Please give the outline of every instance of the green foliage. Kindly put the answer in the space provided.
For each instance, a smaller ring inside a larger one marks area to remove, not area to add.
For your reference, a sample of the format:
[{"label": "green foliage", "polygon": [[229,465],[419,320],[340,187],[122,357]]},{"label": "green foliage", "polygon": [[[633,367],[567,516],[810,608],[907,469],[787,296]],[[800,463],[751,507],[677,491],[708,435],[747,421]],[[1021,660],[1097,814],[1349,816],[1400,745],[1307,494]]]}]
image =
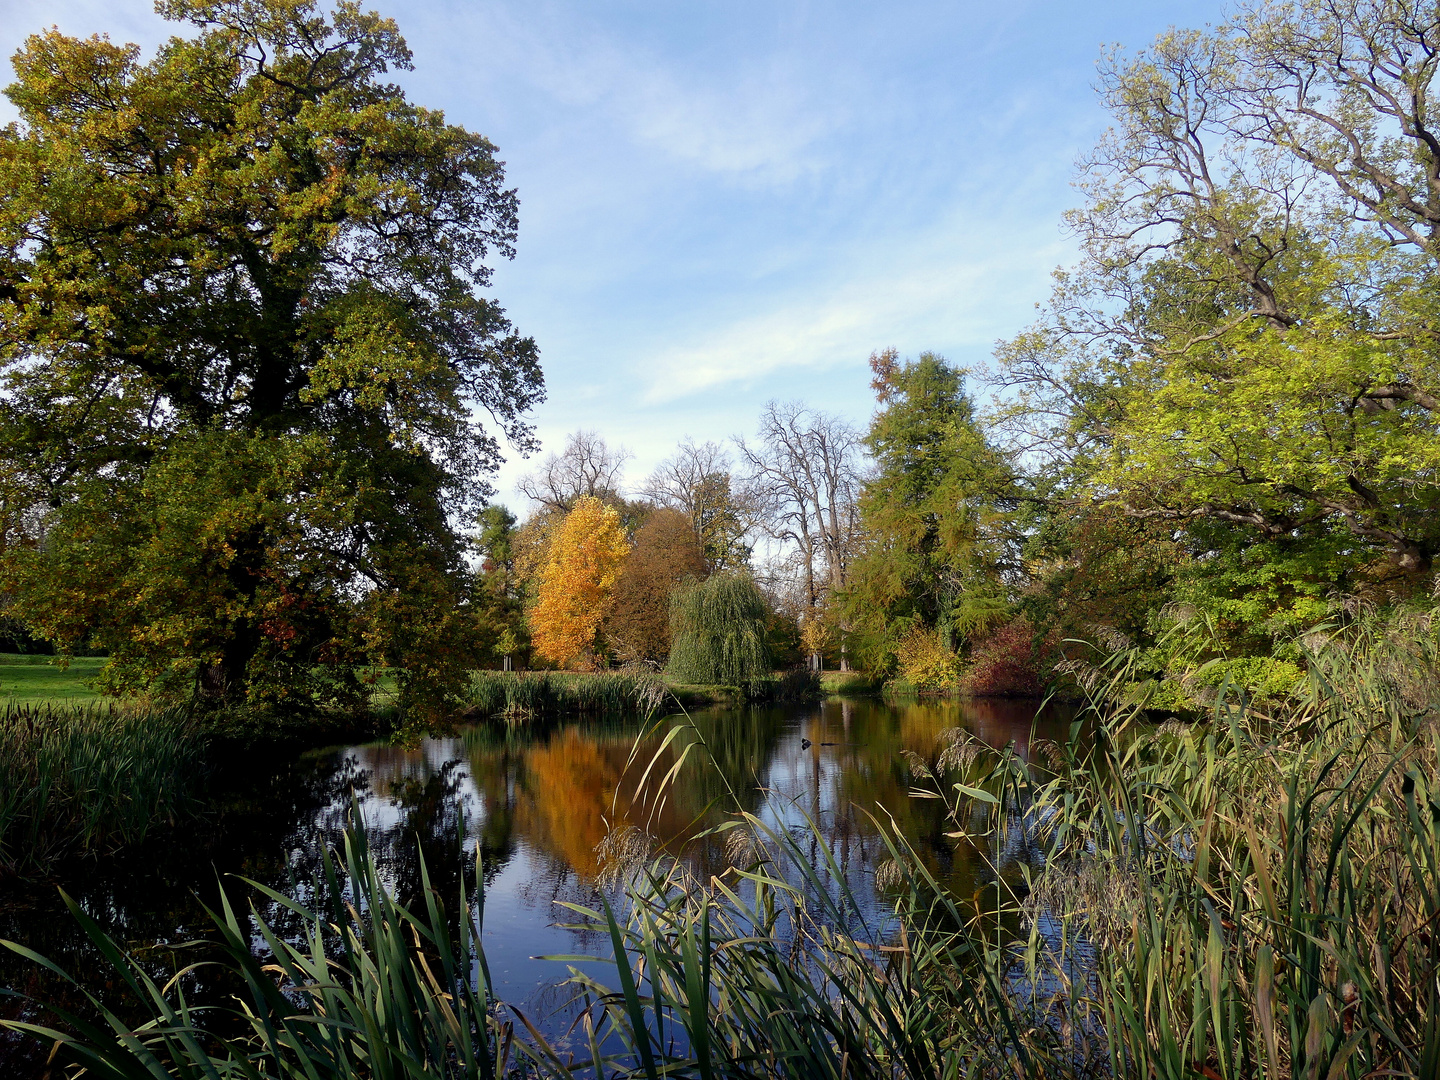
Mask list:
[{"label": "green foliage", "polygon": [[1235,639],[1247,633],[1270,638],[1289,638],[1329,618],[1335,596],[1355,593],[1367,584],[1355,550],[1340,537],[1286,538],[1260,543],[1232,528],[1201,527],[1190,530],[1189,539],[1199,550],[1197,559],[1180,575],[1174,586],[1175,599],[1204,613]]},{"label": "green foliage", "polygon": [[897,650],[897,678],[909,687],[921,692],[947,692],[958,688],[960,674],[960,661],[956,654],[943,643],[938,632],[918,625],[898,643]]},{"label": "green foliage", "polygon": [[699,541],[709,573],[738,573],[748,570],[752,548],[746,539],[748,526],[732,492],[731,475],[726,471],[713,471],[701,477],[690,492],[692,524]]},{"label": "green foliage", "polygon": [[672,595],[671,625],[674,636],[667,673],[685,683],[738,685],[769,672],[767,641],[768,605],[752,579],[745,575],[716,575],[701,583],[677,589]]},{"label": "green foliage", "polygon": [[[198,1008],[188,1003],[180,980],[158,983],[144,964],[124,953],[73,900],[65,899],[117,985],[126,987],[151,1019],[134,1029],[75,978],[14,941],[3,944],[71,982],[88,1003],[93,1018],[50,1007],[59,1027],[5,1019],[0,1024],[56,1043],[60,1054],[100,1077],[165,1076],[185,1080],[237,1075],[259,1080],[311,1080],[315,1077],[389,1077],[398,1080],[494,1080],[498,1077],[535,1075],[524,1061],[510,1062],[510,1053],[522,1054],[527,1045],[514,1039],[512,1024],[494,1015],[489,973],[480,943],[482,909],[478,871],[472,893],[462,878],[454,909],[447,911],[421,859],[422,910],[403,907],[386,886],[358,822],[345,835],[343,852],[325,851],[322,877],[307,892],[310,904],[256,885],[304,928],[298,939],[285,938],[256,911],[237,912],[223,891],[220,911],[212,911],[215,959],[244,988],[227,1008]],[[255,956],[251,943],[263,940],[268,956]]]},{"label": "green foliage", "polygon": [[[1013,564],[1014,546],[1008,522],[1019,490],[1005,456],[986,439],[963,385],[963,373],[931,352],[912,362],[900,363],[892,350],[871,358],[880,406],[865,440],[877,467],[859,497],[861,541],[843,598],[843,611],[857,634],[859,651],[875,666],[884,666],[902,639],[917,625],[937,630],[942,646],[950,651],[1009,616],[1010,608],[1000,583],[1002,569]],[[924,685],[936,682],[927,673]]]},{"label": "green foliage", "polygon": [[7,707],[0,714],[0,876],[43,872],[56,860],[69,853],[95,853],[138,842],[161,823],[175,823],[189,811],[205,774],[205,742],[192,718],[185,711],[53,706]]},{"label": "green foliage", "polygon": [[468,708],[483,716],[502,716],[512,721],[576,715],[636,715],[647,719],[659,710],[668,691],[658,675],[625,671],[590,673],[532,672],[524,673],[481,671],[473,674]]},{"label": "green foliage", "polygon": [[475,614],[476,643],[479,654],[496,660],[528,650],[528,630],[524,614],[524,594],[515,563],[516,518],[502,505],[487,506],[480,514],[476,545],[482,559],[476,579],[471,601]]},{"label": "green foliage", "polygon": [[[1350,621],[1345,608],[1368,605],[1356,594],[1371,590],[1353,550],[1331,538],[1292,538],[1253,544],[1244,529],[1215,522],[1197,522],[1182,537],[1191,552],[1165,590],[1140,594],[1150,598],[1149,619],[1143,626],[1109,624],[1090,627],[1084,636],[1137,647],[1146,667],[1164,677],[1155,707],[1182,710],[1204,708],[1216,688],[1228,682],[1248,695],[1263,698],[1282,697],[1303,683],[1305,664],[1301,641],[1314,628],[1335,620]],[[1388,601],[1401,611],[1405,606],[1392,591]]]},{"label": "green foliage", "polygon": [[1437,68],[1425,56],[1437,31],[1434,13],[1393,5],[1304,5],[1248,5],[1214,32],[1170,31],[1141,53],[1105,58],[1101,92],[1116,126],[1086,162],[1085,204],[1070,215],[1085,250],[1080,266],[1060,275],[1041,323],[1001,347],[1006,420],[1024,443],[1085,492],[1137,516],[1183,524],[1205,519],[1245,526],[1257,540],[1344,538],[1359,561],[1386,563],[1397,579],[1427,574],[1440,543],[1440,430],[1440,349],[1436,234],[1440,197],[1430,181],[1440,163],[1440,146],[1427,134]]},{"label": "green foliage", "polygon": [[1035,625],[1055,628],[1062,638],[1094,639],[1096,635],[1115,631],[1132,641],[1149,640],[1161,611],[1174,600],[1178,576],[1192,568],[1191,578],[1202,583],[1218,568],[1213,560],[1191,568],[1193,544],[1188,533],[1169,523],[1131,518],[1117,508],[1061,495],[1038,507],[1023,555],[1034,585],[1020,598],[1021,609]]},{"label": "green foliage", "polygon": [[384,73],[410,64],[394,24],[345,4],[326,15],[310,0],[232,4],[176,0],[163,10],[199,29],[170,39],[146,62],[136,48],[49,32],[30,38],[15,59],[17,80],[7,91],[21,118],[0,135],[0,354],[5,390],[0,436],[6,505],[36,509],[7,530],[4,575],[13,613],[65,649],[96,636],[112,657],[107,686],[239,700],[355,701],[360,690],[350,672],[356,662],[394,666],[409,703],[430,710],[460,694],[473,638],[463,542],[453,529],[489,491],[481,476],[498,461],[498,440],[472,418],[486,412],[512,440],[529,442],[523,412],[542,395],[535,350],[484,296],[490,254],[511,254],[516,205],[490,143],[409,102]]}]

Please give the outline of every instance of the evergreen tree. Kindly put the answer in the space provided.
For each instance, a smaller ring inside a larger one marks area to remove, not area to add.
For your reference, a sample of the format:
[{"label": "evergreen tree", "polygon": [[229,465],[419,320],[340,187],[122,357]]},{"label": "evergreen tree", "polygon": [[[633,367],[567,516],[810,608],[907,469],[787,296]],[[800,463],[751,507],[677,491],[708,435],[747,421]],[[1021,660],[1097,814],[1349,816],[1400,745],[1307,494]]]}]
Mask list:
[{"label": "evergreen tree", "polygon": [[881,405],[864,440],[877,468],[859,497],[862,547],[845,594],[845,607],[853,626],[888,651],[898,638],[920,627],[936,630],[944,647],[951,649],[1009,615],[1004,576],[1013,564],[1015,538],[1010,523],[1019,490],[1006,456],[989,442],[977,422],[972,401],[964,390],[962,372],[929,351],[913,362],[901,363],[893,349],[871,357],[874,390]]}]

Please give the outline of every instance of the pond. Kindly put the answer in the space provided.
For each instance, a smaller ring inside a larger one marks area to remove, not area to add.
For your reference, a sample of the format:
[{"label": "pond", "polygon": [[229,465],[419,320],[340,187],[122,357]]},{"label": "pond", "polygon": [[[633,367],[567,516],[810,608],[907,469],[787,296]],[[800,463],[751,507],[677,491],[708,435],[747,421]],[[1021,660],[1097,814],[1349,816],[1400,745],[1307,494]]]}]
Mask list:
[{"label": "pond", "polygon": [[[974,699],[893,704],[872,700],[835,700],[804,707],[701,711],[692,718],[703,743],[694,747],[663,798],[636,789],[669,728],[684,717],[649,724],[587,721],[530,729],[480,724],[409,747],[374,743],[230,763],[213,781],[209,808],[199,821],[121,857],[80,864],[58,882],[0,891],[0,936],[23,943],[75,970],[95,969],[73,921],[58,898],[57,883],[130,949],[161,949],[200,936],[208,926],[202,904],[214,904],[220,880],[236,901],[246,892],[237,875],[284,890],[315,875],[323,845],[339,838],[353,805],[362,813],[384,872],[403,900],[418,899],[421,853],[434,885],[450,898],[479,846],[485,886],[483,943],[497,994],[559,1037],[568,1025],[563,964],[538,958],[548,954],[608,954],[608,944],[558,924],[575,920],[562,903],[597,904],[603,860],[600,845],[613,826],[631,824],[705,876],[728,866],[721,842],[696,836],[734,810],[736,800],[771,826],[799,831],[813,820],[872,924],[883,925],[891,908],[872,878],[886,850],[869,813],[892,817],[929,867],[958,896],[968,898],[995,884],[995,855],[949,837],[939,802],[912,798],[907,751],[933,761],[947,729],[960,727],[997,748],[1013,742],[1023,758],[1036,738],[1064,739],[1070,716],[1052,707],[1037,717],[1034,701]],[[26,1075],[34,1051],[0,1035],[0,1075]],[[33,973],[9,953],[0,957],[0,986],[33,986]],[[692,735],[683,731],[657,758],[656,771],[667,771]],[[285,930],[284,910],[258,896],[260,912]]]}]

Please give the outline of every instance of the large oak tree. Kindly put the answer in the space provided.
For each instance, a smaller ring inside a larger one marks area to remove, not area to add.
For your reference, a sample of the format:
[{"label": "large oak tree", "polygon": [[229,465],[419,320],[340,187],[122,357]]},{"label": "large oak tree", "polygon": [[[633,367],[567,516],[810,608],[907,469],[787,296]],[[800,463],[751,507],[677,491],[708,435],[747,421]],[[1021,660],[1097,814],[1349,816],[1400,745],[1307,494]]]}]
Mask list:
[{"label": "large oak tree", "polygon": [[137,47],[49,32],[31,37],[15,58],[16,82],[6,90],[21,118],[0,133],[0,475],[7,505],[35,507],[6,539],[5,584],[14,612],[63,648],[87,636],[110,650],[109,685],[136,690],[166,681],[223,698],[351,695],[356,662],[398,666],[403,689],[440,697],[460,683],[471,632],[459,522],[474,519],[505,436],[524,449],[533,441],[523,413],[544,395],[536,350],[486,295],[490,257],[512,255],[518,204],[490,142],[411,102],[385,75],[411,63],[395,24],[346,2],[325,13],[311,0],[162,0],[160,12],[195,27],[144,61]]}]

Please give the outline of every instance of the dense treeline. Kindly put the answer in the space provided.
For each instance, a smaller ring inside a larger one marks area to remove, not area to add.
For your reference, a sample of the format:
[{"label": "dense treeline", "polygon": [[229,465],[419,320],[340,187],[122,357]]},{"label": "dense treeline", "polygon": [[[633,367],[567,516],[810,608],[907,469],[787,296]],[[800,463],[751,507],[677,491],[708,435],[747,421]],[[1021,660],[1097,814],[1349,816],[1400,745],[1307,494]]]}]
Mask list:
[{"label": "dense treeline", "polygon": [[1082,262],[1061,274],[1037,324],[999,346],[992,370],[971,375],[930,353],[904,360],[891,349],[871,356],[877,409],[864,433],[798,404],[767,406],[754,443],[739,438],[731,486],[765,555],[752,567],[803,647],[925,687],[1032,693],[1094,645],[1139,647],[1159,705],[1194,708],[1226,682],[1261,698],[1287,695],[1305,674],[1300,639],[1310,629],[1378,610],[1398,617],[1430,596],[1439,531],[1440,403],[1440,137],[1432,127],[1440,18],[1422,4],[1354,4],[1242,11],[1223,31],[1167,33],[1147,52],[1106,58],[1101,89],[1115,126],[1081,167],[1085,203],[1068,217],[1082,241]]},{"label": "dense treeline", "polygon": [[[502,711],[655,709],[666,685],[647,673],[467,677],[474,666],[667,667],[674,678],[741,683],[773,665],[856,665],[918,690],[1029,694],[1056,683],[1088,698],[1067,740],[993,749],[956,727],[931,761],[912,751],[890,776],[944,807],[944,827],[917,851],[895,833],[873,883],[896,902],[897,934],[865,933],[849,877],[813,838],[750,815],[723,768],[725,869],[704,881],[669,856],[625,868],[626,906],[576,910],[604,955],[571,975],[596,1073],[626,1076],[1435,1076],[1440,1070],[1440,691],[1433,557],[1439,544],[1440,132],[1433,130],[1440,8],[1411,0],[1250,3],[1218,31],[1169,33],[1145,53],[1107,58],[1101,87],[1116,124],[1085,165],[1081,264],[1061,274],[1037,324],[1000,346],[990,372],[965,372],[936,355],[871,354],[875,409],[864,431],[798,403],[772,403],[734,448],[686,442],[641,485],[626,487],[624,453],[581,431],[525,481],[526,519],[474,496],[496,443],[468,419],[478,404],[523,443],[523,409],[541,393],[533,349],[481,295],[486,250],[509,251],[514,212],[489,144],[412,105],[376,76],[409,58],[392,25],[342,5],[328,22],[305,3],[171,3],[202,28],[141,66],[135,52],[49,33],[28,43],[11,94],[23,118],[0,136],[1,553],[6,628],[58,646],[109,649],[111,688],[312,705],[355,700],[378,669],[393,668],[409,703]],[[3,1021],[43,1040],[56,1062],[121,1075],[492,1075],[575,1074],[493,991],[463,887],[448,915],[422,869],[424,911],[397,903],[358,827],[323,879],[290,906],[309,926],[308,952],[221,908],[216,958],[249,992],[238,1012],[201,1008],[86,922],[109,967],[151,1014],[138,1029],[77,982],[99,1024],[51,1009],[60,1026]],[[185,737],[198,710],[173,711],[168,726],[97,712],[69,731],[18,713],[3,717],[0,873],[46,851],[104,849],[181,815],[200,760]],[[972,896],[952,896],[929,869],[964,843],[993,866],[1019,865]],[[710,732],[684,717],[654,743],[653,773],[678,776],[680,732],[709,748]],[[1154,722],[1154,708],[1209,713],[1209,722]]]},{"label": "dense treeline", "polygon": [[52,32],[32,38],[16,57],[18,122],[0,132],[0,358],[7,386],[0,414],[0,599],[7,633],[35,647],[108,652],[105,688],[155,697],[354,708],[391,672],[406,704],[428,713],[460,708],[475,667],[666,666],[677,639],[674,598],[718,578],[764,598],[763,648],[746,646],[747,665],[859,667],[917,689],[1029,694],[1065,675],[1091,644],[1140,647],[1161,705],[1192,708],[1228,681],[1259,697],[1286,695],[1305,673],[1298,639],[1311,628],[1375,609],[1397,613],[1430,594],[1437,543],[1440,139],[1432,129],[1437,16],[1413,3],[1245,9],[1220,32],[1170,32],[1143,53],[1107,57],[1100,88],[1115,125],[1082,166],[1083,204],[1068,218],[1083,246],[1034,326],[1001,343],[989,371],[964,371],[937,355],[871,354],[875,409],[864,429],[796,402],[767,404],[753,433],[726,444],[685,442],[644,481],[626,483],[626,452],[583,430],[521,483],[526,516],[484,503],[499,444],[477,414],[523,449],[533,445],[523,414],[543,393],[535,351],[486,296],[489,255],[511,253],[515,203],[488,142],[415,105],[381,77],[410,58],[392,23],[342,7],[327,17],[312,4],[178,3],[166,9],[200,27],[143,64],[135,51]]}]

